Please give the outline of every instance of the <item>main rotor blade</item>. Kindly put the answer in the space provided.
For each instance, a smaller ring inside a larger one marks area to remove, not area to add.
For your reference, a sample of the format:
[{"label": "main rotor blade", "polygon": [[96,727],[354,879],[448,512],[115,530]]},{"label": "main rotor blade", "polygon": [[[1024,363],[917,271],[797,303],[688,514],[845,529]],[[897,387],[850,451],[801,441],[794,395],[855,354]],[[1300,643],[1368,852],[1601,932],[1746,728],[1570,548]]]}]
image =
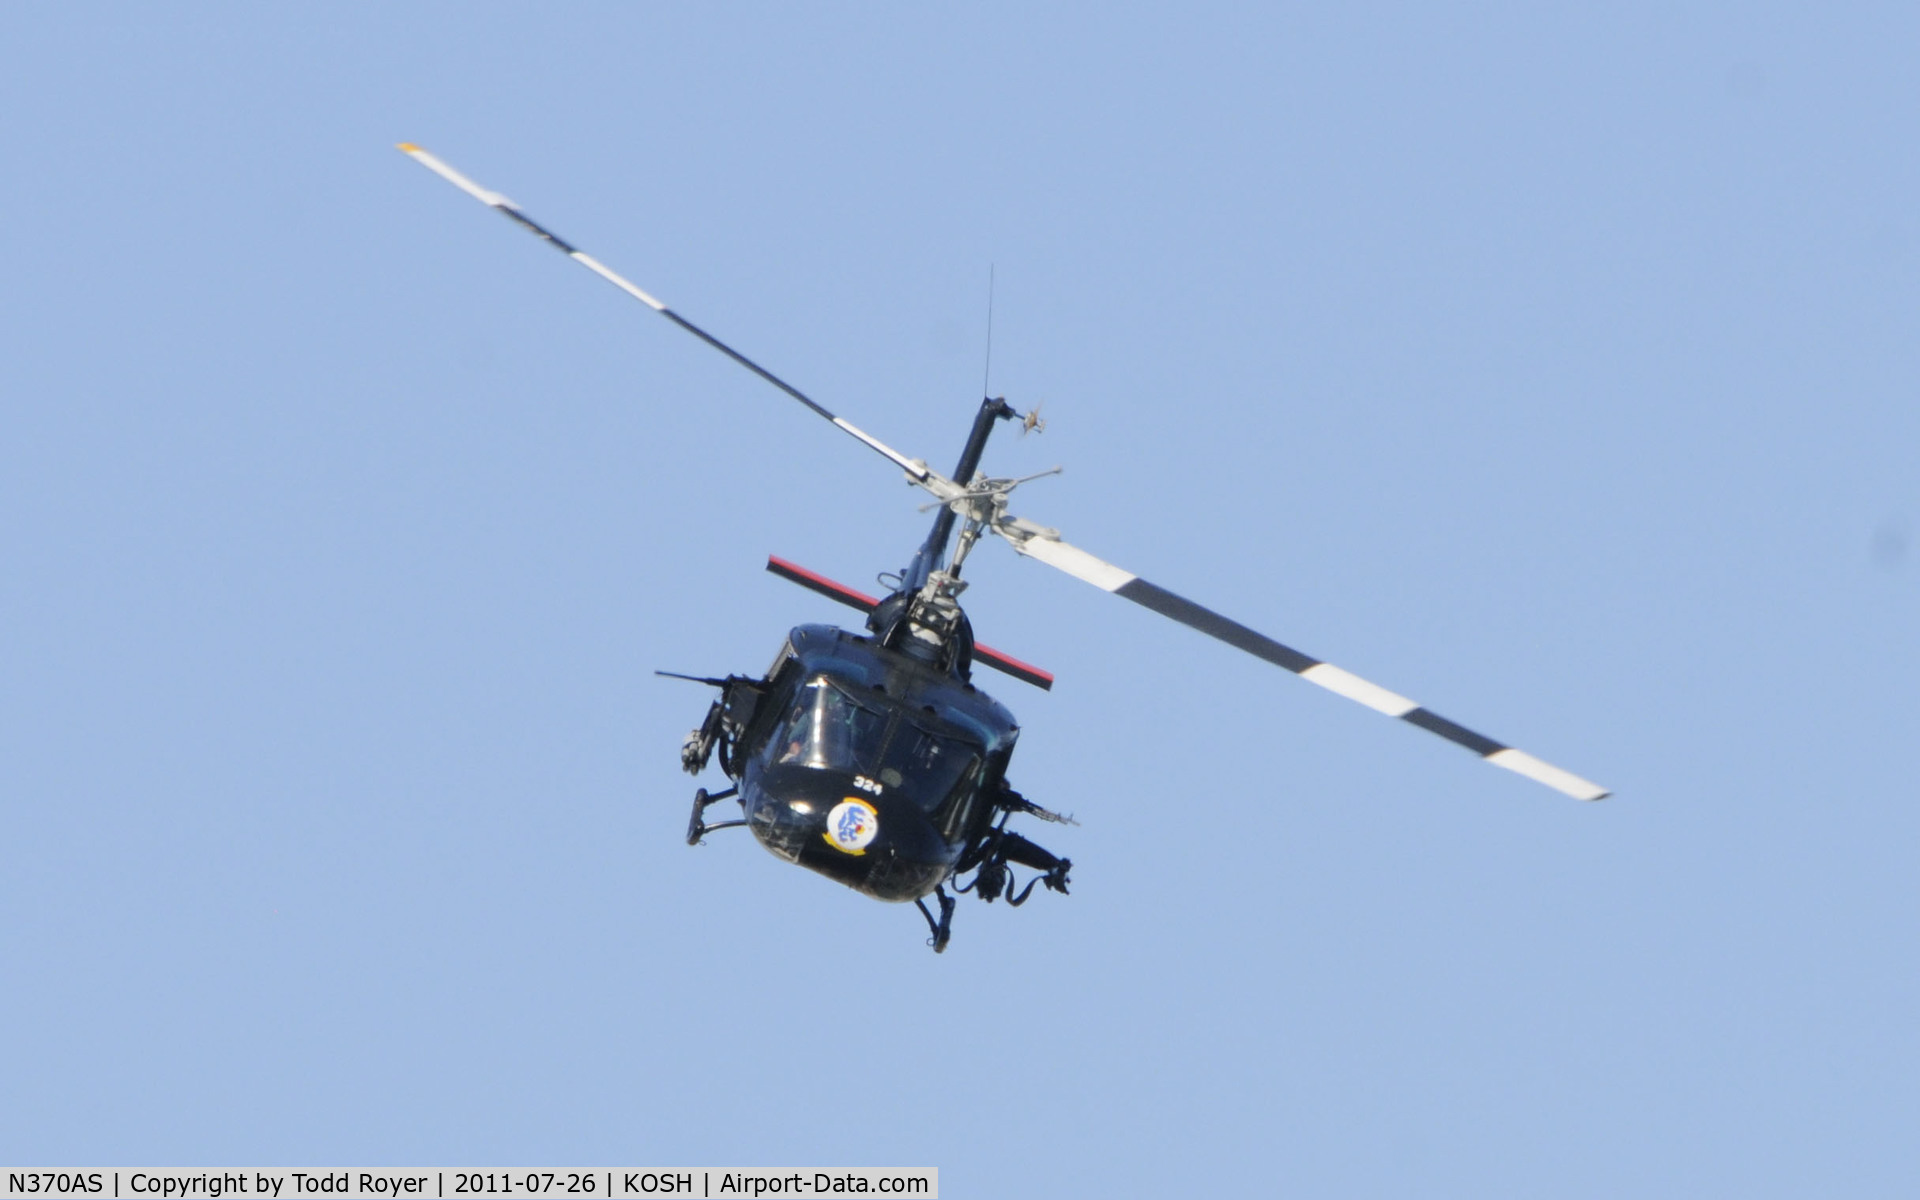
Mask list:
[{"label": "main rotor blade", "polygon": [[1281,643],[1060,540],[1057,533],[1018,518],[1004,518],[994,526],[1017,551],[1292,672],[1324,688],[1388,716],[1395,717],[1465,747],[1488,761],[1580,800],[1595,801],[1610,795],[1609,790],[1440,716],[1409,699]]},{"label": "main rotor blade", "polygon": [[485,189],[437,157],[410,143],[399,143],[398,148],[426,168],[538,236],[591,271],[735,361],[900,467],[916,482],[925,482],[930,474],[925,462],[908,458],[838,416],[790,384],[666,306],[667,305],[531,219],[503,195]]}]

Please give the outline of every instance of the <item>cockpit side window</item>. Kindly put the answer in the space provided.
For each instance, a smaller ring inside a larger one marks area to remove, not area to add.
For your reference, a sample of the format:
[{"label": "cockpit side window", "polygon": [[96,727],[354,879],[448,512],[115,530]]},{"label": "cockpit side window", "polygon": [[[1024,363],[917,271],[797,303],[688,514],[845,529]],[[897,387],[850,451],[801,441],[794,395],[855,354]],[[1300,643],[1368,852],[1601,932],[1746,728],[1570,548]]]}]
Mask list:
[{"label": "cockpit side window", "polygon": [[950,842],[962,839],[975,807],[971,802],[980,781],[979,758],[974,756],[935,807],[930,810],[936,826],[943,837]]}]

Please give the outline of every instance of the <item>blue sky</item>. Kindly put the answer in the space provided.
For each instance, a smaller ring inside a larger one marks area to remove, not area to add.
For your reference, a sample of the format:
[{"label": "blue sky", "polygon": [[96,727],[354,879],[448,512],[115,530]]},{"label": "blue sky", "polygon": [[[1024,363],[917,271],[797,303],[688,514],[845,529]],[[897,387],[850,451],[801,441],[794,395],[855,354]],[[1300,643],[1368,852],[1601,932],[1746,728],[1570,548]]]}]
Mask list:
[{"label": "blue sky", "polygon": [[[1915,719],[1920,713],[1916,17],[1904,6],[1367,6],[1164,13],[1148,7],[199,7],[181,13],[51,4],[9,9],[1,45],[0,778],[9,865],[0,875],[0,1158],[13,1165],[938,1166],[946,1195],[1140,1195],[1188,1185],[1309,1195],[1899,1194],[1916,1176]],[[887,464],[395,153],[403,139],[432,150],[886,441],[948,467],[980,394],[988,269],[997,276],[991,387],[1051,425],[989,449],[996,474],[1067,469],[1021,490],[1017,510],[1129,569],[1617,790],[1604,805],[1574,803],[990,544],[968,564],[980,637],[1060,675],[1053,694],[983,679],[1023,720],[1014,784],[1084,824],[1043,838],[1075,861],[1073,896],[960,909],[950,952],[929,954],[919,917],[782,865],[737,833],[689,850],[677,747],[707,696],[651,671],[758,671],[791,625],[845,614],[760,570],[774,552],[859,586],[906,561],[927,520]]]}]

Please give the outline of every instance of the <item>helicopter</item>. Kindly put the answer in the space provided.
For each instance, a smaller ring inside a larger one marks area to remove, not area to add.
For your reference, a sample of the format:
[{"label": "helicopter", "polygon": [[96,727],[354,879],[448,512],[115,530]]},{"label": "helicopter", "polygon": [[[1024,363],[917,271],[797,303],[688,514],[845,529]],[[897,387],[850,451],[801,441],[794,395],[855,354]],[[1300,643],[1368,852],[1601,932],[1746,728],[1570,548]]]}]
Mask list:
[{"label": "helicopter", "polygon": [[[398,144],[403,153],[729,358],[892,463],[932,497],[933,527],[902,572],[880,577],[890,593],[873,597],[775,556],[768,571],[865,614],[864,633],[811,623],[792,628],[764,674],[708,677],[656,672],[718,689],[703,720],[681,745],[681,766],[697,778],[716,758],[729,787],[695,791],[686,837],[695,846],[715,830],[745,826],[769,852],[883,902],[913,902],[927,922],[934,951],[947,949],[958,893],[1020,906],[1038,885],[1065,894],[1072,863],[1007,826],[1018,815],[1058,824],[1078,823],[1027,799],[1007,782],[1008,768],[1020,730],[1010,710],[973,684],[973,668],[984,666],[1047,690],[1053,675],[977,641],[961,604],[963,564],[983,535],[995,535],[1019,553],[1273,664],[1338,695],[1460,745],[1483,759],[1581,801],[1602,800],[1608,789],[1454,722],[1397,693],[1291,647],[1071,545],[1056,531],[1008,512],[1010,495],[1029,478],[991,478],[978,470],[991,432],[1005,421],[1031,433],[1044,426],[1036,410],[1020,414],[1000,396],[982,399],[953,472],[945,475],[873,437],[529,217],[519,207],[412,143]],[[708,824],[707,809],[731,799],[742,816]],[[1014,866],[1035,873],[1020,888]]]}]

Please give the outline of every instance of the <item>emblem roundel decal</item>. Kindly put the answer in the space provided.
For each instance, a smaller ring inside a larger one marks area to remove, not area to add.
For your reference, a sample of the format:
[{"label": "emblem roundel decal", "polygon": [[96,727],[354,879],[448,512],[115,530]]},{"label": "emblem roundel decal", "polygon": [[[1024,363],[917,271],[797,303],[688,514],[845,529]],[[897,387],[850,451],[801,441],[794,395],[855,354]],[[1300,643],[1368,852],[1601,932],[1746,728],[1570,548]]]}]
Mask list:
[{"label": "emblem roundel decal", "polygon": [[825,839],[838,850],[855,855],[862,855],[878,833],[877,812],[873,806],[861,799],[847,797],[828,813]]}]

